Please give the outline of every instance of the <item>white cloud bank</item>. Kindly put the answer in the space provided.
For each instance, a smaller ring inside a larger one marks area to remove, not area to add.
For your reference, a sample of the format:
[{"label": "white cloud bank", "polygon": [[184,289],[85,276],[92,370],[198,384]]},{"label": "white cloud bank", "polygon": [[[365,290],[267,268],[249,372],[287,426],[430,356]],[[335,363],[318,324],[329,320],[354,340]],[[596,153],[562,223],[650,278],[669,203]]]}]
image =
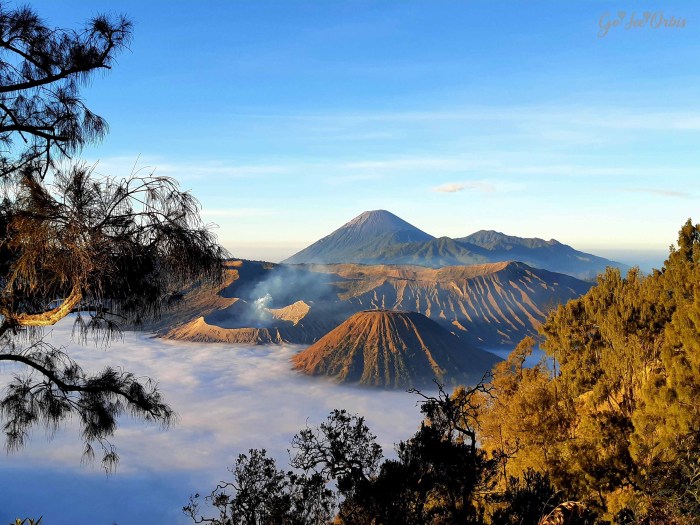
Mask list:
[{"label": "white cloud bank", "polygon": [[[45,516],[44,521],[56,525],[84,522],[128,524],[146,520],[152,525],[190,523],[180,511],[194,491],[205,493],[221,479],[229,479],[227,469],[239,454],[251,448],[266,448],[282,467],[287,467],[289,442],[292,436],[306,424],[315,425],[323,421],[333,408],[342,408],[364,415],[387,455],[392,453],[393,443],[409,437],[417,430],[420,420],[416,397],[401,391],[381,391],[340,386],[323,379],[302,376],[290,369],[289,358],[302,348],[296,346],[244,347],[219,344],[194,344],[153,339],[144,334],[126,332],[123,342],[116,342],[107,350],[70,344],[70,320],[64,320],[51,332],[50,341],[57,345],[65,344],[73,357],[87,369],[98,370],[109,364],[158,380],[160,388],[179,416],[179,424],[167,430],[125,419],[114,439],[121,461],[116,474],[107,478],[98,466],[81,466],[81,442],[76,427],[72,425],[60,430],[53,441],[47,441],[41,428],[35,432],[28,447],[4,458],[0,468],[0,493],[4,499],[0,514],[0,523],[8,523],[16,518]],[[7,366],[0,373],[0,381],[4,381],[10,371]]]}]

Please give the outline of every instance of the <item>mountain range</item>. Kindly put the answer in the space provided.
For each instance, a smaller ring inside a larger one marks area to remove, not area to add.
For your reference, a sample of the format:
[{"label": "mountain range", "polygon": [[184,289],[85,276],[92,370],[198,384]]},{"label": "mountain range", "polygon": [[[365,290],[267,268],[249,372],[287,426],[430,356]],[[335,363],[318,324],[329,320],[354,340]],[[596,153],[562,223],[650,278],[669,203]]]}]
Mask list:
[{"label": "mountain range", "polygon": [[357,312],[369,309],[401,310],[421,313],[457,336],[468,345],[485,348],[511,347],[527,335],[536,335],[538,327],[553,308],[585,293],[593,284],[570,276],[530,267],[520,262],[502,262],[479,265],[436,268],[413,266],[348,264],[291,266],[248,261],[231,261],[227,280],[219,290],[197,287],[185,293],[180,307],[167,315],[155,329],[167,337],[195,341],[215,341],[235,343],[289,343],[312,344]]},{"label": "mountain range", "polygon": [[184,291],[180,306],[150,328],[169,338],[193,341],[255,344],[286,343],[312,345],[292,358],[294,367],[309,375],[328,375],[337,381],[392,388],[425,385],[435,378],[444,383],[466,383],[477,380],[499,359],[483,349],[513,348],[524,336],[533,336],[554,308],[589,291],[594,277],[608,266],[626,267],[619,263],[579,251],[553,239],[521,238],[493,231],[480,231],[461,238],[436,238],[385,210],[368,211],[279,264],[241,260],[229,260],[226,279],[218,290],[196,285]]},{"label": "mountain range", "polygon": [[460,238],[434,237],[384,209],[364,212],[333,232],[283,261],[284,264],[323,264],[346,263],[414,265],[436,268],[458,265],[469,265],[511,261],[518,261],[533,267],[570,275],[583,279],[592,280],[609,265],[625,271],[629,268],[621,263],[579,251],[554,239],[524,238],[513,236],[490,230],[482,230]]}]

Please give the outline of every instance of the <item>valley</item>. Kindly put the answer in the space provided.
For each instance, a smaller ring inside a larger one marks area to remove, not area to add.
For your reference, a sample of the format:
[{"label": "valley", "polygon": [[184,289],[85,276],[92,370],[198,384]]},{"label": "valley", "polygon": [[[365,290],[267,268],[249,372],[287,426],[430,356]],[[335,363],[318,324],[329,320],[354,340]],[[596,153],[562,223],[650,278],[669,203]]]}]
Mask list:
[{"label": "valley", "polygon": [[[526,336],[536,337],[540,326],[557,306],[586,293],[593,284],[572,275],[608,261],[583,254],[557,242],[510,237],[494,232],[482,232],[460,239],[436,239],[389,212],[379,210],[364,213],[281,264],[243,260],[228,260],[225,280],[218,289],[198,285],[184,291],[181,303],[151,328],[164,338],[189,342],[258,345],[301,344],[311,347],[294,358],[294,367],[311,375],[326,375],[343,382],[389,388],[406,388],[431,384],[434,378],[452,384],[478,381],[499,359],[481,349],[509,351]],[[561,266],[568,259],[567,275],[513,260],[488,262],[506,255],[547,263],[540,266]],[[455,250],[464,250],[467,244],[472,247],[468,258],[454,258]],[[457,260],[469,260],[477,264],[452,264]],[[397,264],[397,260],[414,262]]]},{"label": "valley", "polygon": [[182,304],[153,327],[163,336],[179,340],[254,344],[281,343],[311,344],[357,312],[369,309],[405,310],[421,313],[464,340],[466,344],[479,347],[512,347],[525,335],[535,335],[538,327],[553,308],[586,292],[592,284],[566,275],[533,268],[515,262],[441,268],[437,269],[413,266],[344,264],[336,265],[278,265],[248,261],[231,261],[228,267],[227,284],[218,290],[196,288],[185,294]]}]

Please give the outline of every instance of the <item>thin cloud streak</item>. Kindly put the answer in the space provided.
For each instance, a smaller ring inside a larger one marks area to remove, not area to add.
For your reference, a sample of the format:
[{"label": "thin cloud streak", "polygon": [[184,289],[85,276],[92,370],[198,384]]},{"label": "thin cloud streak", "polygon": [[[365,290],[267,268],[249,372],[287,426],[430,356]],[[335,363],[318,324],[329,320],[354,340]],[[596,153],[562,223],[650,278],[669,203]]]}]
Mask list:
[{"label": "thin cloud streak", "polygon": [[460,183],[447,183],[433,188],[432,187],[432,191],[442,193],[455,193],[463,191],[465,189],[465,185]]},{"label": "thin cloud streak", "polygon": [[242,208],[218,209],[203,208],[200,215],[204,218],[232,218],[255,217],[267,217],[279,214],[278,210],[268,209],[270,208],[247,208]]},{"label": "thin cloud streak", "polygon": [[107,157],[102,159],[86,161],[88,165],[95,165],[95,174],[116,177],[122,177],[132,174],[146,175],[152,173],[157,176],[169,176],[181,179],[199,179],[214,176],[224,178],[249,178],[267,175],[286,174],[291,172],[294,166],[279,164],[266,164],[250,165],[219,161],[210,161],[199,164],[190,162],[178,163],[170,159],[161,158],[157,156],[143,156],[135,154],[130,156]]},{"label": "thin cloud streak", "polygon": [[623,188],[621,191],[629,193],[642,193],[651,195],[656,196],[661,196],[679,198],[691,198],[692,194],[688,192],[667,189],[655,188]]},{"label": "thin cloud streak", "polygon": [[527,156],[506,151],[490,151],[487,160],[473,155],[466,157],[449,154],[407,157],[403,156],[351,160],[322,160],[315,162],[299,162],[295,160],[273,164],[247,165],[231,164],[221,161],[204,166],[180,165],[166,159],[159,161],[153,157],[135,163],[135,157],[114,157],[101,160],[96,165],[96,173],[114,176],[122,176],[133,171],[147,172],[152,171],[157,175],[176,176],[180,179],[222,177],[255,178],[265,175],[281,174],[318,178],[331,183],[354,182],[358,180],[369,180],[393,173],[421,172],[426,176],[433,172],[476,172],[498,176],[560,176],[573,177],[592,176],[599,177],[656,176],[697,176],[697,168],[658,166],[630,167],[597,165],[593,166],[570,163],[563,164],[553,159],[551,163],[543,162],[532,164],[523,161]]},{"label": "thin cloud streak", "polygon": [[460,182],[448,183],[432,188],[432,192],[445,193],[454,193],[469,190],[477,191],[485,193],[491,193],[497,191],[497,189],[505,189],[505,186],[499,188],[493,183],[485,181],[470,181],[466,182]]},{"label": "thin cloud streak", "polygon": [[641,112],[637,106],[628,108],[597,106],[582,108],[573,107],[527,106],[507,108],[496,106],[457,107],[452,108],[432,109],[412,111],[382,112],[348,112],[268,114],[262,113],[241,113],[235,116],[241,119],[319,123],[329,122],[341,126],[354,125],[371,122],[423,123],[452,121],[457,122],[506,122],[537,125],[548,123],[555,123],[562,127],[579,127],[583,125],[598,128],[653,130],[671,130],[700,131],[700,113],[672,111],[653,111]]}]

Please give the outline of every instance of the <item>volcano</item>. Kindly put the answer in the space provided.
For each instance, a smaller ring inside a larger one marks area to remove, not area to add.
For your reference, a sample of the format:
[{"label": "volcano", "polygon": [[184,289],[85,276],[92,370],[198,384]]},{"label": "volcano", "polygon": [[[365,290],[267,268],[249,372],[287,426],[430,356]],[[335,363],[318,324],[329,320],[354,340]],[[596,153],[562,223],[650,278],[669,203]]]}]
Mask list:
[{"label": "volcano", "polygon": [[435,268],[513,261],[521,262],[533,267],[564,274],[591,281],[608,266],[617,267],[624,273],[630,268],[626,265],[577,250],[554,239],[523,238],[489,230],[482,230],[462,238],[433,237],[386,210],[375,210],[362,213],[335,231],[285,260],[284,264],[324,264],[341,263],[413,265]]},{"label": "volcano", "polygon": [[351,262],[357,259],[372,259],[385,248],[408,243],[425,243],[435,238],[386,210],[374,210],[364,212],[328,235],[282,262],[289,264],[308,263],[321,264]]},{"label": "volcano", "polygon": [[463,340],[420,313],[413,312],[382,310],[367,310],[356,313],[313,345],[292,358],[295,368],[309,375],[326,375],[334,378],[339,382],[389,388],[428,387],[435,379],[444,384],[474,384],[501,359],[490,353],[471,347]]},{"label": "volcano", "polygon": [[[354,314],[366,310],[414,311],[427,316],[449,332],[456,332],[465,345],[480,348],[512,348],[525,336],[536,336],[539,327],[553,308],[587,292],[593,285],[570,276],[533,268],[519,262],[505,262],[466,266],[455,266],[436,269],[417,266],[342,264],[338,265],[280,265],[250,261],[230,262],[225,285],[219,290],[199,286],[187,292],[178,306],[148,328],[170,338],[197,341],[206,340],[257,344],[268,339],[277,340],[279,335],[283,343],[312,344]],[[260,337],[267,330],[272,335]]]}]

